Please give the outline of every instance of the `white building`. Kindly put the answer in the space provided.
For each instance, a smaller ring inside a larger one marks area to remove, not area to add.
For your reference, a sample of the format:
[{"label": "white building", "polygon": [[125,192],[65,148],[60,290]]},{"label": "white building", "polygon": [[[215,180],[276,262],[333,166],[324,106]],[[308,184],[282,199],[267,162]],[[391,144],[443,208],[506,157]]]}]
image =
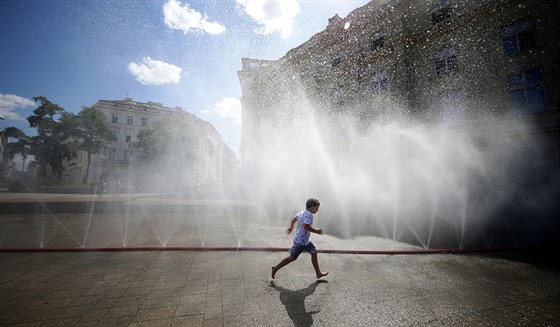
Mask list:
[{"label": "white building", "polygon": [[[210,181],[215,187],[224,188],[224,174],[228,180],[233,174],[231,170],[237,169],[237,159],[233,151],[226,146],[222,140],[221,136],[210,123],[201,119],[179,107],[172,108],[166,107],[159,103],[149,101],[146,103],[135,101],[129,97],[122,100],[100,100],[92,106],[104,112],[110,126],[117,139],[101,154],[92,156],[91,164],[87,181],[91,186],[102,180],[122,180],[125,188],[128,184],[138,188],[131,179],[142,175],[137,164],[132,157],[129,145],[137,140],[138,133],[144,128],[157,126],[158,122],[166,120],[181,122],[188,129],[196,129],[203,140],[199,143],[203,145],[198,151],[192,167],[186,167],[189,171],[185,187],[191,188],[195,185]],[[64,173],[63,181],[70,184],[80,184],[87,170],[87,156],[86,152],[81,152],[76,159],[68,163]]]},{"label": "white building", "polygon": [[[136,101],[130,98],[126,98],[123,100],[99,100],[93,107],[100,109],[106,116],[111,126],[113,132],[117,137],[117,141],[110,145],[103,159],[120,163],[126,163],[130,160],[128,145],[136,139],[138,132],[145,127],[152,126],[156,122],[169,118],[184,121],[187,127],[194,124],[203,125],[211,125],[179,107],[172,108],[163,106],[161,103],[151,102],[144,103]],[[214,130],[213,137],[221,140],[221,136]]]}]

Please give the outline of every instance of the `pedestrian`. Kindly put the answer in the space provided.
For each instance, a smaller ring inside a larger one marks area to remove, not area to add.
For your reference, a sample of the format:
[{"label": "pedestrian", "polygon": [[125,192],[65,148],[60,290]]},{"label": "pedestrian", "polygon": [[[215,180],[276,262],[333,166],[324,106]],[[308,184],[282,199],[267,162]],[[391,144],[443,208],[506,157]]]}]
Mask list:
[{"label": "pedestrian", "polygon": [[102,194],[105,193],[106,183],[103,179],[101,179],[98,185],[98,196],[102,197]]},{"label": "pedestrian", "polygon": [[116,189],[115,189],[117,197],[119,197],[121,192],[122,192],[122,186],[121,181],[119,178],[116,183]]},{"label": "pedestrian", "polygon": [[273,280],[278,270],[297,259],[302,252],[307,252],[311,254],[311,261],[315,271],[317,279],[329,275],[329,272],[322,272],[319,267],[317,251],[310,239],[310,234],[313,233],[323,235],[323,230],[320,228],[314,228],[312,227],[314,215],[319,210],[320,204],[319,200],[310,197],[306,202],[306,209],[299,212],[292,218],[290,226],[285,232],[290,235],[296,226],[296,230],[293,239],[293,245],[289,251],[289,255],[283,259],[276,265],[272,267],[271,276]]}]

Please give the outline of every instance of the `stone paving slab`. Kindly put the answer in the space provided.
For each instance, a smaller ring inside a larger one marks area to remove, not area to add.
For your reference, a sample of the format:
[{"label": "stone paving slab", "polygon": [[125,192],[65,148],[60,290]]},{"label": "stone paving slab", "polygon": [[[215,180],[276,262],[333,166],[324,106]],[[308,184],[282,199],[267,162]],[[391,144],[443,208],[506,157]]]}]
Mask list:
[{"label": "stone paving slab", "polygon": [[0,326],[324,326],[560,326],[560,274],[559,269],[487,254],[371,255],[319,254],[322,269],[331,272],[324,280],[316,280],[307,254],[278,272],[274,281],[270,277],[270,268],[287,254],[279,252],[212,252],[161,251],[70,252],[0,252]]}]

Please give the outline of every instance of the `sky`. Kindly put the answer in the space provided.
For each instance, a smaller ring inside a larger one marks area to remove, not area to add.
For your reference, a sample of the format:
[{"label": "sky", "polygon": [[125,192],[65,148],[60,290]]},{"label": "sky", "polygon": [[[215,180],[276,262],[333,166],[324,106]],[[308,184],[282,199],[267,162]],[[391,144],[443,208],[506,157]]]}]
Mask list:
[{"label": "sky", "polygon": [[172,108],[178,106],[213,125],[231,149],[238,153],[241,125],[241,92],[237,72],[242,69],[242,58],[277,60],[327,27],[328,19],[337,14],[343,18],[353,10],[367,4],[368,0],[76,0],[0,0],[0,117],[0,128],[15,126],[32,136],[33,132],[26,119],[37,106],[32,97],[43,96],[70,112],[78,113],[83,106],[90,106],[99,100],[122,100],[128,97],[141,102],[157,102]]}]

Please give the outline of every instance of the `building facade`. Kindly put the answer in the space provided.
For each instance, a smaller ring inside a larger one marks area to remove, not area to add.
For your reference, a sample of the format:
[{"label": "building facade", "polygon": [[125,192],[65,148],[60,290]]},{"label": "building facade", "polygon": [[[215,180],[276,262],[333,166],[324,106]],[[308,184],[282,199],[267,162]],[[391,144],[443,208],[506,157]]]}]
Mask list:
[{"label": "building facade", "polygon": [[393,0],[371,2],[353,11],[343,18],[336,15],[330,19],[327,28],[277,60],[242,59],[242,69],[238,73],[242,94],[241,168],[256,199],[268,201],[272,217],[287,215],[294,203],[309,195],[316,195],[331,206],[323,212],[321,224],[348,238],[364,232],[395,239],[406,238],[427,247],[437,239],[455,238],[459,247],[476,238],[480,245],[489,239],[550,240],[559,229],[560,163],[560,36],[556,31],[559,25],[560,3],[555,0]]},{"label": "building facade", "polygon": [[391,1],[373,1],[353,11],[345,18],[335,16],[329,20],[327,28],[278,60],[261,60],[244,58],[242,70],[238,72],[242,92],[243,124],[242,128],[241,165],[248,170],[258,170],[254,165],[266,142],[262,129],[263,121],[274,121],[279,128],[301,115],[301,94],[327,115],[332,115],[335,124],[339,113],[350,113],[366,124],[405,115],[418,121],[437,122],[448,126],[480,123],[493,119],[523,120],[534,128],[533,132],[544,134],[549,141],[548,160],[558,169],[560,156],[559,129],[560,68],[559,35],[555,32],[559,24],[560,6],[557,1],[545,0],[436,0],[428,1],[395,0]]},{"label": "building facade", "polygon": [[[160,103],[150,102],[144,103],[128,98],[123,100],[100,100],[92,106],[104,114],[117,140],[108,146],[104,153],[93,155],[89,171],[88,184],[94,185],[101,180],[121,181],[123,187],[132,191],[163,190],[167,189],[163,185],[157,189],[152,185],[142,186],[133,179],[143,179],[146,185],[146,175],[163,176],[164,172],[159,172],[154,167],[148,171],[140,171],[141,167],[132,154],[131,144],[137,141],[138,133],[143,129],[149,127],[159,128],[159,122],[172,121],[177,123],[186,130],[196,131],[196,137],[200,139],[191,164],[184,163],[173,173],[182,175],[180,179],[177,175],[171,178],[177,180],[173,190],[179,190],[189,192],[195,192],[200,185],[209,184],[218,189],[230,188],[238,168],[238,160],[234,152],[225,145],[221,136],[210,123],[202,120],[179,107],[174,108],[166,107]],[[80,152],[77,158],[67,164],[64,175],[64,181],[71,184],[80,183],[86,173],[87,167],[87,156],[86,152]],[[181,144],[175,144],[174,147],[181,147]]]}]

